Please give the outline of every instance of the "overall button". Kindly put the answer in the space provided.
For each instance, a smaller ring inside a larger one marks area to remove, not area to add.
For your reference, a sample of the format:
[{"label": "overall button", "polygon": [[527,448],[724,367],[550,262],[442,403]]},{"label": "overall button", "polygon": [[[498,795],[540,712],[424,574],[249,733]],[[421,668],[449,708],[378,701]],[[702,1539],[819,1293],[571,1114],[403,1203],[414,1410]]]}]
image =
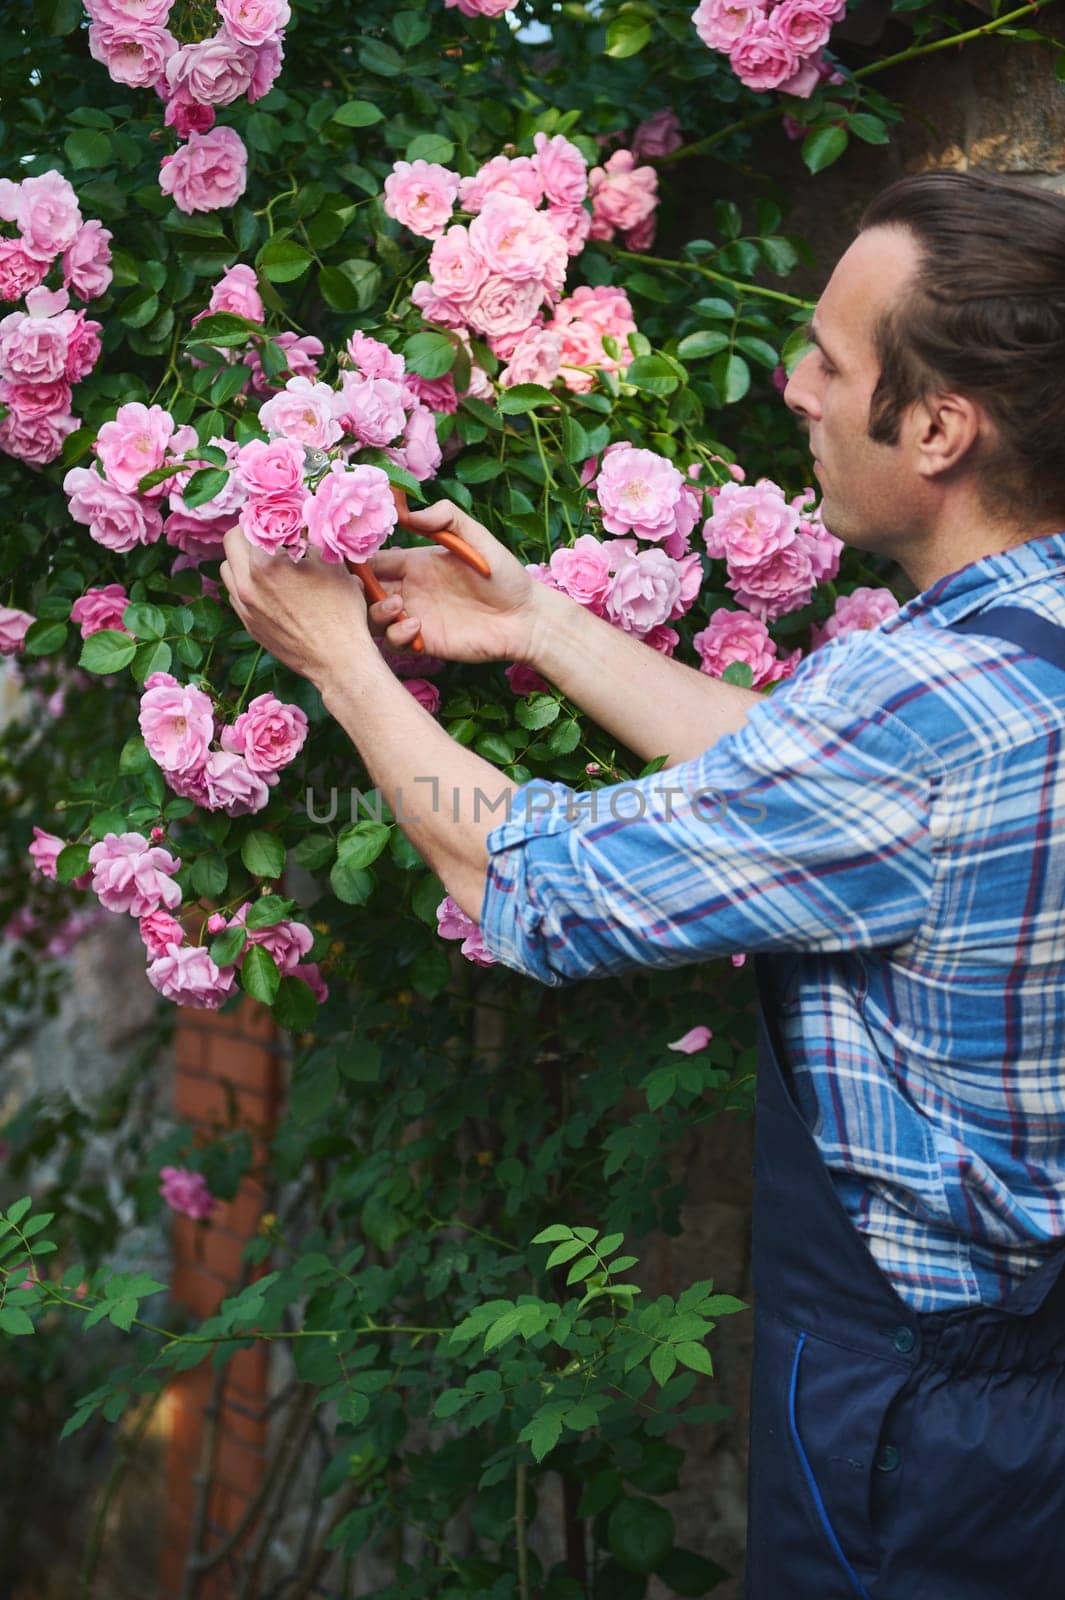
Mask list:
[{"label": "overall button", "polygon": [[913,1329],[906,1325],[902,1325],[896,1329],[893,1335],[893,1346],[901,1354],[908,1354],[914,1349],[916,1342],[916,1335]]},{"label": "overall button", "polygon": [[889,1444],[883,1446],[879,1451],[874,1463],[877,1469],[883,1472],[892,1472],[899,1466],[901,1457],[899,1449],[895,1446]]}]

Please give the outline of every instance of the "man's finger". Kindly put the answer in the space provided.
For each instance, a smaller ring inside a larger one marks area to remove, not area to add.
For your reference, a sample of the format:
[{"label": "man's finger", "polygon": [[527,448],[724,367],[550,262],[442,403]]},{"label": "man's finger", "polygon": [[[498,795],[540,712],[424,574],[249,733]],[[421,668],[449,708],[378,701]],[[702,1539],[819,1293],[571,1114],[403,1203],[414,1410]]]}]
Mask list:
[{"label": "man's finger", "polygon": [[370,565],[376,576],[381,580],[402,578],[405,572],[407,551],[400,547],[384,548],[371,558]]}]

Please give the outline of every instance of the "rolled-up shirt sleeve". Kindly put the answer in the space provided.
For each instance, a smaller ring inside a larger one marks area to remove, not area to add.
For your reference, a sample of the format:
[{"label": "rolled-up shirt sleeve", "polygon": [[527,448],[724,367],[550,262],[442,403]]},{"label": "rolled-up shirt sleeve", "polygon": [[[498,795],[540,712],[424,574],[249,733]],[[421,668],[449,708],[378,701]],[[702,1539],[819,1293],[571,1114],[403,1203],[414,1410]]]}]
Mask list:
[{"label": "rolled-up shirt sleeve", "polygon": [[790,694],[790,684],[756,705],[743,729],[718,741],[700,757],[641,779],[584,793],[535,780],[514,792],[508,819],[488,836],[489,864],[480,926],[486,946],[499,961],[548,985],[615,974],[637,967],[671,967],[740,951],[821,951],[891,947],[913,937],[929,910],[934,862],[928,824],[932,781],[927,748],[905,726],[878,708],[859,710],[812,685]]}]

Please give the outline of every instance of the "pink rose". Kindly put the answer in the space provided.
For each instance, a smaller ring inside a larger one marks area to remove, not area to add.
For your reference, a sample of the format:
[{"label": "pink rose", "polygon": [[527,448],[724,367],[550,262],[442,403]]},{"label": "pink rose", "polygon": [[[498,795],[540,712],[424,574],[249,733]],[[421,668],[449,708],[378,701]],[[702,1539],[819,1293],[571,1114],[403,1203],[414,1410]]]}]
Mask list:
[{"label": "pink rose", "polygon": [[165,24],[175,0],[85,0],[85,8],[91,21],[105,23],[115,27],[126,27],[132,30],[141,26],[157,26]]},{"label": "pink rose", "polygon": [[453,414],[458,410],[459,399],[452,374],[448,373],[439,378],[430,380],[415,374],[408,374],[404,377],[403,382],[407,393],[435,414]]},{"label": "pink rose", "polygon": [[401,446],[387,450],[388,456],[397,464],[405,468],[420,482],[434,477],[441,464],[442,457],[437,435],[433,413],[422,405],[416,405],[408,416]]},{"label": "pink rose", "polygon": [[[168,543],[182,552],[186,559],[182,565],[197,565],[204,560],[221,559],[223,552],[221,548],[224,537],[232,525],[232,517],[207,522],[183,512],[170,512],[163,525],[163,530]],[[182,570],[175,561],[174,570]]]},{"label": "pink rose", "polygon": [[469,231],[464,225],[457,225],[449,228],[435,240],[429,259],[429,270],[434,291],[455,306],[462,306],[474,299],[486,281],[488,269],[471,244]]},{"label": "pink rose", "polygon": [[234,967],[218,968],[203,946],[179,945],[175,942],[168,945],[166,953],[152,961],[147,968],[147,975],[152,986],[166,998],[177,1004],[204,1009],[218,1009],[233,991],[235,980]]},{"label": "pink rose", "polygon": [[182,863],[164,848],[150,845],[142,834],[134,832],[118,834],[108,832],[104,839],[91,847],[88,858],[92,867],[92,888],[106,909],[118,913],[128,912],[137,917],[145,916],[163,905],[171,909],[181,903],[181,888],[172,880]]},{"label": "pink rose", "polygon": [[618,535],[632,533],[640,538],[658,541],[676,532],[676,510],[685,486],[682,473],[665,458],[649,450],[638,449],[626,443],[606,450],[596,486],[596,492],[603,515],[603,526],[607,532]]},{"label": "pink rose", "polygon": [[745,485],[732,482],[723,485],[714,499],[712,513],[703,526],[703,536],[710,558],[726,560],[730,574],[743,572],[760,564],[778,551],[794,543],[798,529],[798,512],[786,499],[779,487],[766,478],[753,485]]},{"label": "pink rose", "polygon": [[856,631],[868,631],[878,628],[880,624],[899,610],[899,602],[890,589],[864,586],[855,589],[849,594],[839,596],[832,616],[819,628],[815,626],[811,631],[812,642],[815,648],[835,638],[843,637]]},{"label": "pink rose", "polygon": [[260,408],[259,422],[269,433],[286,437],[319,449],[328,449],[341,438],[343,430],[336,417],[337,395],[326,383],[312,382],[307,377],[293,377],[288,380],[284,388]]},{"label": "pink rose", "polygon": [[642,636],[641,642],[645,645],[668,657],[673,657],[680,642],[680,635],[675,629],[665,624],[658,624]]},{"label": "pink rose", "polygon": [[198,1221],[208,1219],[215,1204],[203,1174],[166,1165],[160,1171],[161,1182],[159,1192],[167,1206],[172,1210]]},{"label": "pink rose", "polygon": [[438,934],[442,938],[461,941],[461,953],[468,959],[481,966],[496,965],[495,959],[486,951],[479,926],[462,911],[451,897],[447,895],[437,908]]},{"label": "pink rose", "polygon": [[762,91],[780,88],[797,70],[800,64],[799,55],[777,26],[776,12],[766,17],[757,17],[730,50],[730,63],[739,80],[753,90]]},{"label": "pink rose", "polygon": [[544,328],[531,328],[521,335],[510,355],[508,364],[499,375],[500,387],[510,387],[518,384],[533,383],[549,388],[559,374],[562,356],[562,340],[558,334]]},{"label": "pink rose", "polygon": [[217,107],[231,104],[246,93],[252,81],[257,57],[254,50],[222,30],[212,37],[196,43],[184,45],[166,62],[166,78],[171,93],[185,96],[193,102]]},{"label": "pink rose", "polygon": [[101,323],[87,319],[84,310],[79,310],[74,316],[69,333],[64,377],[71,383],[78,383],[93,370],[99,357],[101,346],[100,339]]},{"label": "pink rose", "polygon": [[474,299],[465,309],[470,327],[486,336],[521,335],[535,321],[544,297],[544,287],[539,279],[516,281],[506,274],[490,274]]},{"label": "pink rose", "polygon": [[242,140],[232,128],[221,126],[202,134],[194,131],[175,155],[164,158],[159,179],[161,190],[172,197],[176,206],[184,212],[211,211],[232,206],[244,193],[247,176],[247,152]]},{"label": "pink rose", "polygon": [[388,477],[380,468],[362,464],[350,469],[342,461],[334,461],[318,486],[308,509],[308,534],[310,542],[327,562],[366,561],[379,550],[395,526],[397,513]]},{"label": "pink rose", "polygon": [[[315,379],[318,371],[317,360],[323,353],[322,341],[311,335],[298,336],[289,329],[274,336],[273,343],[282,349],[286,356],[289,376]],[[245,359],[251,370],[251,386],[257,394],[275,393],[282,385],[281,377],[267,378],[262,369],[260,353],[256,346],[246,353]]]},{"label": "pink rose", "polygon": [[252,81],[247,92],[248,103],[253,103],[265,96],[273,86],[280,73],[284,57],[283,46],[279,38],[266,40],[257,50]]},{"label": "pink rose", "polygon": [[273,775],[291,763],[302,748],[307,735],[308,723],[306,715],[299,706],[282,702],[271,693],[264,693],[254,698],[246,710],[239,715],[233,725],[223,730],[220,741],[224,749],[241,754],[254,772]]},{"label": "pink rose", "polygon": [[218,12],[228,33],[234,38],[248,45],[257,46],[278,37],[291,19],[291,10],[287,0],[216,0]]},{"label": "pink rose", "polygon": [[592,218],[590,212],[583,206],[576,207],[549,207],[546,214],[549,222],[563,241],[570,256],[579,255],[583,250],[590,234]]},{"label": "pink rose", "polygon": [[548,136],[541,131],[534,134],[535,156],[531,159],[542,182],[544,195],[549,206],[572,209],[580,206],[588,191],[588,174],[587,163],[578,148],[562,135]]},{"label": "pink rose", "polygon": [[42,283],[48,271],[49,262],[29,255],[20,239],[0,238],[0,300],[13,301],[19,300],[28,292]]},{"label": "pink rose", "polygon": [[253,495],[240,510],[239,525],[250,543],[271,555],[283,551],[294,561],[306,554],[307,542],[306,532],[308,509],[312,497],[301,487],[264,495]]},{"label": "pink rose", "polygon": [[490,18],[496,18],[511,10],[517,4],[517,0],[445,0],[445,8],[457,7],[464,16],[471,17],[483,16]]},{"label": "pink rose", "polygon": [[139,919],[140,934],[150,957],[154,959],[166,954],[168,945],[172,943],[179,945],[184,944],[184,934],[181,924],[169,912],[159,909],[144,916]]},{"label": "pink rose", "polygon": [[808,58],[816,55],[828,41],[833,21],[840,15],[841,9],[836,0],[783,0],[772,12],[772,21],[778,33],[799,58]]},{"label": "pink rose", "polygon": [[592,199],[592,237],[609,239],[615,230],[627,233],[647,221],[658,206],[658,175],[651,166],[637,166],[631,150],[618,149],[603,166],[593,169],[589,176],[589,187]]},{"label": "pink rose", "polygon": [[114,419],[103,424],[96,439],[95,452],[109,484],[129,495],[135,493],[142,478],[160,467],[166,461],[175,425],[172,415],[159,405],[146,406],[139,402],[131,402],[119,407]]},{"label": "pink rose", "polygon": [[318,1004],[323,1006],[329,997],[329,988],[322,977],[319,965],[315,963],[301,963],[294,967],[290,975],[303,981],[309,986]]},{"label": "pink rose", "polygon": [[66,299],[65,290],[56,295],[37,287],[27,295],[26,302],[29,312],[15,311],[0,319],[0,376],[13,382],[33,384],[48,383],[65,378],[68,345],[75,315],[62,309]]},{"label": "pink rose", "polygon": [[811,563],[804,544],[797,538],[793,543],[771,555],[763,562],[729,577],[727,585],[735,595],[737,602],[765,621],[771,621],[808,603],[811,598],[815,584]]},{"label": "pink rose", "polygon": [[702,0],[692,17],[697,33],[704,44],[710,49],[727,53],[748,33],[757,19],[763,18],[766,12],[766,0]]},{"label": "pink rose", "polygon": [[167,776],[197,773],[204,767],[214,733],[214,715],[210,698],[196,686],[182,686],[168,673],[155,673],[148,678],[140,701],[139,726],[150,754]]},{"label": "pink rose", "polygon": [[632,154],[637,160],[659,158],[669,154],[680,147],[683,141],[680,123],[675,112],[670,108],[663,108],[637,126],[631,144]]},{"label": "pink rose", "polygon": [[168,95],[164,117],[164,125],[173,128],[180,138],[187,138],[191,132],[204,133],[213,128],[216,119],[214,108],[191,100],[185,92],[170,93],[169,88],[156,85],[157,92]]},{"label": "pink rose", "polygon": [[607,545],[613,574],[613,582],[606,601],[605,616],[624,631],[641,636],[669,620],[680,597],[681,586],[675,563],[659,549],[637,551],[634,541],[616,540]]},{"label": "pink rose", "polygon": [[403,224],[420,237],[434,239],[439,237],[450,218],[459,190],[459,176],[440,164],[417,160],[412,163],[400,159],[385,180],[383,205],[386,214]]},{"label": "pink rose", "polygon": [[[572,295],[559,303],[547,329],[558,334],[562,341],[561,377],[570,391],[581,393],[591,389],[595,380],[594,373],[581,368],[599,368],[605,371],[623,372],[629,363],[627,344],[628,334],[636,331],[630,304],[623,290],[607,286],[580,286]],[[606,336],[616,339],[624,353],[617,359],[608,355],[601,340]]]},{"label": "pink rose", "polygon": [[514,694],[519,697],[528,697],[537,693],[550,692],[550,685],[537,673],[524,663],[513,663],[505,671],[505,677],[509,686]]},{"label": "pink rose", "polygon": [[70,183],[54,169],[39,176],[26,178],[18,185],[17,207],[14,219],[20,231],[22,248],[28,254],[48,263],[72,245],[83,222],[75,192]]},{"label": "pink rose", "polygon": [[73,415],[52,413],[30,417],[21,417],[13,412],[0,423],[0,451],[33,465],[46,465],[55,460],[61,452],[64,440],[78,425]]},{"label": "pink rose", "polygon": [[563,242],[544,214],[519,197],[493,192],[487,196],[482,210],[471,223],[468,230],[470,246],[484,262],[490,273],[504,276],[515,284],[531,281],[542,284],[548,292],[561,293],[567,269],[567,252]]},{"label": "pink rose", "polygon": [[82,301],[89,301],[105,293],[112,280],[110,241],[113,235],[98,221],[90,220],[82,225],[71,244],[64,251],[62,264],[64,285],[72,290]]},{"label": "pink rose", "polygon": [[209,752],[200,774],[206,793],[206,808],[212,810],[220,810],[230,817],[258,812],[269,802],[269,786],[258,773],[254,773],[242,755],[222,750]]},{"label": "pink rose", "polygon": [[475,176],[460,179],[459,200],[464,210],[475,214],[481,210],[489,194],[502,194],[520,197],[536,208],[544,197],[544,185],[535,160],[528,157],[509,158],[504,155],[497,155],[481,166]]},{"label": "pink rose", "polygon": [[415,282],[410,292],[411,303],[419,309],[426,320],[443,327],[462,329],[466,324],[466,318],[463,306],[447,297],[438,294],[432,282],[427,278]]},{"label": "pink rose", "polygon": [[409,677],[404,680],[404,686],[408,691],[426,710],[435,715],[439,708],[441,701],[440,691],[435,685],[423,678]]},{"label": "pink rose", "polygon": [[[310,952],[314,942],[314,936],[310,929],[302,923],[289,920],[284,920],[265,928],[248,930],[248,942],[262,947],[272,956],[283,976],[295,975],[304,956]],[[247,907],[242,908],[246,916]]]},{"label": "pink rose", "polygon": [[236,264],[226,270],[212,289],[206,312],[199,315],[217,312],[226,312],[241,316],[252,322],[263,323],[265,314],[263,303],[258,287],[258,280],[253,268],[244,264]]},{"label": "pink rose", "polygon": [[104,65],[113,81],[132,87],[151,88],[164,74],[169,60],[178,48],[176,40],[165,27],[127,24],[116,26],[101,21],[92,23],[88,31],[89,48],[92,58]]},{"label": "pink rose", "polygon": [[403,358],[382,342],[357,330],[348,339],[346,350],[354,367],[366,378],[385,378],[397,383],[403,381],[405,376],[405,364]]},{"label": "pink rose", "polygon": [[127,632],[122,621],[124,610],[129,603],[128,595],[121,584],[113,583],[100,587],[90,588],[71,606],[70,619],[79,625],[83,639],[96,632],[106,629]]},{"label": "pink rose", "polygon": [[276,438],[267,442],[252,440],[241,447],[237,459],[237,471],[248,491],[254,496],[291,492],[304,487],[304,450],[301,444],[289,438]]},{"label": "pink rose", "polygon": [[35,619],[30,613],[14,608],[0,606],[0,655],[10,656],[22,649],[26,632]]},{"label": "pink rose", "polygon": [[752,687],[760,688],[790,675],[802,654],[797,650],[782,661],[777,658],[776,649],[764,622],[741,611],[718,608],[711,614],[708,626],[694,637],[693,644],[700,657],[700,670],[719,679],[730,664],[741,663],[748,665],[752,672]]},{"label": "pink rose", "polygon": [[157,507],[145,500],[119,490],[93,470],[73,467],[64,477],[63,487],[69,498],[69,513],[74,520],[87,526],[93,539],[105,547],[120,553],[127,553],[138,545],[155,543],[162,531],[162,517]]},{"label": "pink rose", "polygon": [[27,850],[33,860],[35,874],[41,878],[54,881],[57,876],[56,862],[59,854],[66,846],[66,841],[34,825],[33,830],[33,839]]},{"label": "pink rose", "polygon": [[384,378],[367,378],[353,372],[345,372],[341,379],[340,398],[336,403],[337,420],[364,446],[383,446],[391,444],[406,425],[405,392],[400,384]]},{"label": "pink rose", "polygon": [[590,534],[579,536],[572,547],[559,548],[552,553],[549,563],[549,571],[555,586],[586,608],[601,616],[605,614],[607,600],[613,586],[609,547]]}]

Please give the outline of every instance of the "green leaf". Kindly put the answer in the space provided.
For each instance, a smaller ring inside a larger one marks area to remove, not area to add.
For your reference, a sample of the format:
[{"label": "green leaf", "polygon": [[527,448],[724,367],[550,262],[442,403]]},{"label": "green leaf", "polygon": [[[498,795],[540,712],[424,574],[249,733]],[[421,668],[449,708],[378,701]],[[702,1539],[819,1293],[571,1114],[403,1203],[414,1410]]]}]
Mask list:
[{"label": "green leaf", "polygon": [[226,486],[229,480],[230,472],[214,467],[208,467],[195,472],[190,479],[183,494],[184,502],[189,509],[195,509],[214,499]]},{"label": "green leaf", "polygon": [[349,871],[368,867],[380,856],[386,847],[392,830],[388,825],[363,820],[343,830],[338,838],[337,845],[338,862]]},{"label": "green leaf", "polygon": [[141,603],[133,603],[125,607],[122,619],[125,627],[137,638],[143,640],[157,640],[163,637],[167,630],[166,618],[162,610],[153,604]]},{"label": "green leaf", "polygon": [[405,159],[410,162],[420,159],[428,162],[447,166],[453,160],[455,153],[455,145],[449,138],[433,133],[425,133],[417,136],[407,145]]},{"label": "green leaf", "polygon": [[578,1515],[582,1517],[594,1517],[604,1511],[618,1499],[623,1490],[623,1480],[621,1472],[613,1468],[608,1468],[596,1474],[587,1485],[578,1508]]},{"label": "green leaf", "polygon": [[301,840],[295,847],[292,853],[295,862],[309,872],[317,871],[333,860],[336,854],[336,841],[328,834],[315,834]]},{"label": "green leaf", "polygon": [[346,904],[355,905],[365,904],[372,894],[376,881],[372,872],[365,869],[350,867],[338,860],[333,866],[330,872],[330,884],[335,897]]},{"label": "green leaf", "polygon": [[253,902],[246,916],[246,926],[250,929],[260,929],[270,927],[287,918],[295,907],[295,902],[280,895],[269,894]]},{"label": "green leaf", "polygon": [[648,393],[664,396],[673,393],[677,388],[680,381],[676,371],[663,357],[655,355],[638,356],[628,367],[623,376],[623,381]]},{"label": "green leaf", "polygon": [[279,1026],[293,1032],[305,1032],[313,1026],[317,1013],[317,1001],[308,984],[298,977],[289,975],[282,977],[273,1006],[273,1014]]},{"label": "green leaf", "polygon": [[553,1224],[542,1230],[530,1242],[534,1244],[549,1243],[559,1240],[568,1239],[574,1237],[574,1230],[567,1225],[559,1224]]},{"label": "green leaf", "polygon": [[643,50],[650,41],[652,34],[651,26],[641,15],[623,11],[620,15],[613,19],[607,29],[605,53],[615,59],[623,59],[634,55]]},{"label": "green leaf", "polygon": [[169,644],[164,641],[149,640],[137,646],[131,666],[131,674],[137,682],[143,684],[152,673],[168,671],[172,663],[172,653]]},{"label": "green leaf", "polygon": [[30,1318],[22,1308],[11,1305],[0,1307],[0,1332],[12,1336],[33,1334],[34,1326]]},{"label": "green leaf", "polygon": [[245,947],[247,940],[245,928],[238,925],[226,929],[214,938],[209,947],[209,954],[212,961],[221,968],[235,964]]},{"label": "green leaf", "polygon": [[848,130],[868,144],[883,145],[890,142],[890,134],[887,126],[881,118],[865,112],[857,112],[848,119]]},{"label": "green leaf", "polygon": [[737,661],[729,664],[724,670],[721,676],[722,681],[743,688],[751,688],[753,684],[753,671],[749,663]]},{"label": "green leaf", "polygon": [[111,140],[106,133],[89,129],[81,129],[65,137],[64,147],[71,165],[76,169],[101,167],[107,164],[111,158],[112,148]]},{"label": "green leaf", "polygon": [[627,1497],[615,1502],[607,1526],[607,1544],[618,1562],[629,1571],[645,1574],[652,1573],[664,1559],[673,1546],[675,1529],[672,1515],[662,1506],[646,1498]]},{"label": "green leaf", "polygon": [[765,340],[746,335],[742,335],[736,338],[736,346],[742,353],[761,365],[771,370],[778,366],[779,356],[774,346]]},{"label": "green leaf", "polygon": [[556,722],[561,712],[561,703],[547,694],[535,694],[527,698],[519,699],[514,706],[514,716],[519,725],[529,730],[539,730]]},{"label": "green leaf", "polygon": [[797,253],[789,240],[779,236],[769,236],[759,240],[759,248],[766,262],[777,275],[784,275],[792,271],[798,263]]},{"label": "green leaf", "polygon": [[365,127],[384,120],[384,114],[371,102],[356,99],[345,102],[333,115],[332,120],[345,127]]},{"label": "green leaf", "polygon": [[126,634],[115,630],[105,629],[90,635],[83,643],[78,664],[91,673],[112,674],[129,665],[136,653],[136,642]]},{"label": "green leaf", "polygon": [[804,140],[801,147],[802,158],[810,173],[816,174],[835,162],[846,150],[849,142],[847,132],[837,125],[813,130]]},{"label": "green leaf", "polygon": [[251,375],[251,368],[243,363],[226,367],[211,384],[209,395],[212,405],[223,406],[244,388]]},{"label": "green leaf", "polygon": [[241,987],[253,998],[270,1006],[276,999],[280,983],[280,973],[275,959],[261,945],[252,945],[247,950],[240,968]]},{"label": "green leaf", "polygon": [[367,71],[376,75],[390,77],[397,76],[405,70],[405,64],[401,55],[394,49],[383,42],[371,39],[359,52],[359,62]]},{"label": "green leaf", "polygon": [[56,653],[64,644],[69,632],[64,622],[39,620],[31,624],[26,633],[23,648],[25,653],[32,656],[43,656]]},{"label": "green leaf", "polygon": [[653,1377],[660,1387],[669,1381],[676,1367],[677,1359],[674,1349],[667,1345],[660,1345],[655,1348],[648,1363]]},{"label": "green leaf", "polygon": [[108,1311],[108,1317],[111,1323],[122,1331],[128,1332],[131,1328],[138,1311],[138,1302],[135,1298],[123,1297],[109,1304]]},{"label": "green leaf", "polygon": [[459,351],[455,341],[444,334],[431,331],[423,331],[412,336],[403,347],[403,356],[408,370],[429,380],[444,376],[454,365]]},{"label": "green leaf", "polygon": [[442,1393],[437,1400],[432,1413],[440,1419],[446,1419],[455,1415],[475,1398],[475,1395],[459,1388],[450,1388]]},{"label": "green leaf", "polygon": [[382,279],[381,271],[374,263],[354,256],[334,266],[323,267],[318,273],[318,283],[323,296],[332,309],[343,311],[362,311],[370,306],[379,291]]},{"label": "green leaf", "polygon": [[692,1341],[685,1341],[674,1346],[674,1350],[679,1362],[692,1370],[709,1376],[713,1376],[713,1363],[709,1352],[703,1344]]},{"label": "green leaf", "polygon": [[224,893],[228,880],[228,868],[224,857],[216,853],[211,853],[200,857],[194,862],[191,871],[191,883],[197,893],[212,898],[217,898]]},{"label": "green leaf", "polygon": [[729,1578],[729,1574],[717,1564],[691,1551],[673,1548],[656,1569],[656,1574],[663,1582],[671,1595],[697,1597],[704,1596]]},{"label": "green leaf", "polygon": [[89,854],[90,846],[86,844],[76,843],[67,845],[57,854],[56,865],[56,879],[61,884],[69,883],[89,870]]},{"label": "green leaf", "polygon": [[551,1252],[545,1264],[545,1269],[549,1270],[554,1267],[568,1261],[585,1249],[584,1241],[570,1238],[563,1241]]},{"label": "green leaf", "polygon": [[284,869],[286,851],[282,842],[276,835],[257,828],[247,835],[241,845],[241,858],[247,870],[255,876],[273,879],[279,878]]},{"label": "green leaf", "polygon": [[528,413],[544,405],[559,406],[559,397],[550,390],[538,384],[528,383],[516,385],[503,390],[499,395],[497,401],[497,410],[504,415],[512,415]]},{"label": "green leaf", "polygon": [[29,1196],[22,1196],[12,1203],[8,1208],[6,1215],[8,1222],[14,1225],[19,1224],[31,1209],[33,1199]]},{"label": "green leaf", "polygon": [[256,258],[256,267],[269,282],[290,282],[302,276],[312,262],[312,255],[305,247],[290,239],[274,236],[263,245]]},{"label": "green leaf", "polygon": [[234,313],[214,312],[202,318],[196,325],[191,337],[195,342],[206,342],[216,347],[223,348],[247,344],[253,334],[262,332],[262,325]]},{"label": "green leaf", "polygon": [[563,1424],[562,1418],[569,1405],[564,1402],[552,1402],[540,1410],[519,1434],[519,1440],[529,1443],[536,1463],[541,1462],[556,1446],[561,1436]]},{"label": "green leaf", "polygon": [[583,1280],[599,1267],[597,1256],[589,1254],[574,1263],[566,1277],[566,1285],[570,1286]]},{"label": "green leaf", "polygon": [[676,353],[685,361],[715,354],[729,346],[729,336],[720,330],[701,330],[685,336],[679,343]]},{"label": "green leaf", "polygon": [[710,369],[710,378],[725,404],[733,404],[745,396],[750,386],[750,370],[745,360],[740,356],[723,352],[712,361]]}]

